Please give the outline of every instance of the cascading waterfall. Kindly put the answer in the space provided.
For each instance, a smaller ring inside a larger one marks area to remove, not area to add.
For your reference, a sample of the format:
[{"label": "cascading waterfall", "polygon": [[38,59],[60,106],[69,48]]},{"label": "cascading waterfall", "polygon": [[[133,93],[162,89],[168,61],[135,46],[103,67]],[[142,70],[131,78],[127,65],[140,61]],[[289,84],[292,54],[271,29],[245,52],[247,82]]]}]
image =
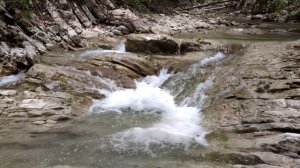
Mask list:
[{"label": "cascading waterfall", "polygon": [[150,147],[154,145],[159,145],[161,148],[163,144],[175,145],[179,145],[187,147],[194,142],[204,145],[205,143],[205,131],[200,127],[201,117],[198,108],[195,107],[181,106],[176,105],[174,98],[168,91],[159,87],[173,74],[168,74],[166,70],[162,70],[158,76],[149,76],[140,82],[136,82],[136,89],[131,89],[119,90],[111,93],[104,100],[96,102],[91,110],[97,109],[99,110],[94,112],[100,112],[113,111],[122,113],[122,109],[129,108],[134,111],[141,111],[144,113],[153,114],[158,113],[162,115],[160,121],[147,128],[135,127],[116,134],[112,135],[111,139],[111,143],[114,148],[120,150],[129,150],[132,144],[137,148],[144,150],[148,152],[151,151]]},{"label": "cascading waterfall", "polygon": [[124,42],[120,42],[117,46],[116,44],[115,51],[117,51],[117,53],[126,53],[126,49],[125,44]]},{"label": "cascading waterfall", "polygon": [[[127,109],[145,114],[146,115],[160,115],[160,120],[148,127],[138,127],[130,128],[124,131],[111,135],[110,142],[114,149],[119,151],[134,150],[142,150],[153,155],[152,148],[159,145],[159,149],[170,146],[175,146],[182,147],[186,149],[191,145],[196,143],[202,145],[206,145],[205,137],[206,131],[201,126],[201,110],[207,96],[204,94],[207,88],[213,84],[214,77],[212,76],[208,77],[205,81],[198,84],[192,95],[186,98],[186,102],[179,105],[176,104],[175,97],[169,91],[161,86],[169,79],[175,77],[175,75],[171,73],[167,73],[167,70],[163,69],[158,76],[146,76],[143,80],[135,82],[136,86],[136,89],[128,89],[118,90],[111,92],[107,92],[105,100],[96,100],[89,110],[89,112],[99,113],[108,112],[116,112],[122,114],[122,110]],[[217,53],[215,56],[207,58],[198,63],[197,66],[191,68],[194,70],[205,65],[216,62],[225,57],[224,53]],[[194,106],[190,106],[191,103]]]}]

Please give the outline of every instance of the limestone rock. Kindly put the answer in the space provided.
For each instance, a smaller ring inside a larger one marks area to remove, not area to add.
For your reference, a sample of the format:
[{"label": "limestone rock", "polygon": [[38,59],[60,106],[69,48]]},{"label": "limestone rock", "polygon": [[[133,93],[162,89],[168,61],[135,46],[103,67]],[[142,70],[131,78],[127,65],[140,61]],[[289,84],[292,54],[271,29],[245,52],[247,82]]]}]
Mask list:
[{"label": "limestone rock", "polygon": [[177,39],[167,35],[161,34],[130,34],[127,38],[126,45],[126,49],[131,52],[141,52],[145,53],[162,54],[183,54],[187,52],[198,51],[202,51],[215,50],[225,48],[222,44],[215,41],[210,40],[192,39]]},{"label": "limestone rock", "polygon": [[266,163],[257,156],[252,154],[233,152],[211,152],[199,154],[197,152],[193,153],[189,154],[189,157],[194,159],[195,160],[199,161],[208,160],[214,162],[220,162],[233,164],[250,165],[255,165],[262,164]]},{"label": "limestone rock", "polygon": [[0,45],[0,57],[3,56],[7,56],[8,55],[10,51],[8,50],[10,50],[8,46],[5,42],[1,42]]},{"label": "limestone rock", "polygon": [[109,22],[112,24],[118,26],[122,25],[126,27],[130,33],[135,31],[137,29],[135,28],[133,23],[140,18],[137,17],[137,16],[128,9],[117,9],[110,11],[109,15]]},{"label": "limestone rock", "polygon": [[[36,64],[27,73],[28,77],[33,78],[39,78],[43,80],[38,81],[34,81],[42,85],[48,89],[53,90],[60,90],[68,88],[77,93],[81,91],[83,93],[91,94],[95,94],[96,90],[93,90],[94,87],[103,88],[108,88],[105,84],[100,82],[98,78],[91,75],[87,76],[87,73],[83,72],[79,72],[79,73],[74,70],[66,68],[58,67],[54,67],[46,65],[40,64]],[[102,97],[101,94],[97,94],[101,97]]]},{"label": "limestone rock", "polygon": [[31,65],[32,65],[37,62],[38,58],[37,59],[38,55],[35,48],[29,43],[27,42],[23,42],[23,45],[25,49],[25,54],[26,58]]},{"label": "limestone rock", "polygon": [[262,148],[266,151],[270,151],[279,154],[283,154],[287,156],[289,156],[293,158],[297,158],[300,159],[299,153],[300,149],[300,134],[288,133],[283,133],[285,134],[281,134],[260,139],[257,140],[257,145],[261,148]]},{"label": "limestone rock", "polygon": [[13,90],[0,90],[0,95],[7,96],[15,96],[17,93],[17,91]]},{"label": "limestone rock", "polygon": [[132,34],[127,37],[126,45],[126,49],[130,52],[137,52],[154,53],[158,54],[159,53],[170,54],[174,54],[179,53],[180,49],[180,44],[179,44],[171,37],[166,35],[156,34],[157,35],[149,34]]}]

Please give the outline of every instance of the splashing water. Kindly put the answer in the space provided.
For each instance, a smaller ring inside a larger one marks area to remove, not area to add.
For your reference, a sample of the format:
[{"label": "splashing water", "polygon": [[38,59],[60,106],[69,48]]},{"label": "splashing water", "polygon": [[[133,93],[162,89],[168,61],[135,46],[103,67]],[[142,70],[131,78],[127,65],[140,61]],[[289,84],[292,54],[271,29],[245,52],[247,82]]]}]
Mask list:
[{"label": "splashing water", "polygon": [[125,44],[126,43],[122,42],[118,44],[115,48],[115,50],[119,53],[126,53],[126,49]]},{"label": "splashing water", "polygon": [[0,78],[0,87],[15,83],[16,82],[22,78],[26,76],[25,75],[24,73],[18,73],[20,74],[7,76],[1,77]]},{"label": "splashing water", "polygon": [[201,61],[200,64],[201,65],[205,65],[210,63],[214,63],[219,61],[225,57],[225,54],[221,52],[218,52],[217,54],[211,57],[206,58]]},{"label": "splashing water", "polygon": [[115,50],[105,50],[101,49],[93,50],[86,51],[80,54],[80,56],[85,57],[92,57],[97,56],[103,54],[112,53],[116,53],[121,54],[126,53],[125,43],[124,42],[120,42],[114,49]]},{"label": "splashing water", "polygon": [[207,88],[213,84],[214,77],[212,76],[207,79],[207,80],[202,83],[199,84],[196,88],[195,92],[190,96],[185,98],[181,103],[181,105],[192,105],[197,107],[201,109],[204,104],[207,97],[204,93]]},{"label": "splashing water", "polygon": [[[135,149],[144,151],[153,154],[151,148],[154,146],[158,146],[161,148],[165,147],[169,145],[187,148],[194,143],[206,145],[205,137],[206,133],[200,125],[201,123],[201,116],[200,114],[201,108],[186,106],[179,106],[175,104],[174,97],[168,91],[161,88],[160,87],[164,82],[170,78],[173,74],[168,74],[166,70],[162,70],[158,76],[147,76],[144,80],[137,82],[136,80],[136,89],[128,89],[112,92],[102,101],[96,100],[90,109],[91,112],[102,112],[113,111],[122,113],[122,109],[129,109],[149,114],[160,114],[161,118],[158,122],[147,128],[137,127],[126,130],[115,134],[111,136],[111,140],[110,142],[114,149],[121,151]],[[198,90],[197,94],[205,95],[204,94],[205,89],[213,82],[207,82]]]}]

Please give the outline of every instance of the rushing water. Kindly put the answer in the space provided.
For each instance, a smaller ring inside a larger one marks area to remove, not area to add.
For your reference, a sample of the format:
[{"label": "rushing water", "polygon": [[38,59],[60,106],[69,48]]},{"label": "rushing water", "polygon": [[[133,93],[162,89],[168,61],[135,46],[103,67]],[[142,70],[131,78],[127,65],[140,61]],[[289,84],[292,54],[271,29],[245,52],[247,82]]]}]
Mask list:
[{"label": "rushing water", "polygon": [[[220,52],[200,60],[182,72],[174,73],[164,69],[156,76],[148,76],[143,79],[135,81],[136,89],[129,89],[119,88],[111,79],[104,79],[93,75],[88,71],[77,70],[71,67],[64,67],[69,70],[93,79],[108,86],[107,90],[98,89],[94,86],[87,83],[86,87],[98,91],[107,97],[102,100],[95,100],[92,106],[88,109],[85,117],[74,121],[67,127],[48,129],[44,127],[26,129],[26,124],[21,124],[12,128],[0,127],[0,168],[17,168],[22,167],[27,168],[54,167],[58,165],[66,165],[87,168],[145,168],[155,168],[159,167],[170,168],[223,167],[231,167],[222,163],[216,163],[208,160],[194,161],[191,153],[195,151],[200,154],[195,157],[200,157],[213,148],[211,142],[204,136],[211,130],[206,130],[201,126],[203,121],[201,114],[203,110],[209,103],[209,89],[214,85],[215,75],[218,71],[218,63],[227,56]],[[79,54],[82,59],[108,53],[126,53],[124,43],[120,43],[112,50],[90,50],[74,54],[74,60]],[[26,75],[20,74],[0,78],[0,87],[15,83]],[[249,35],[233,36],[221,35],[222,39],[242,40],[246,37],[248,41],[257,40],[256,36]],[[267,37],[259,38],[260,41],[275,39]],[[215,31],[213,37],[219,38]],[[234,31],[245,31],[240,28]],[[188,38],[195,35],[188,34]]]},{"label": "rushing water", "polygon": [[[33,167],[45,167],[59,165],[69,165],[83,167],[106,167],[110,168],[155,167],[194,167],[200,164],[188,159],[183,159],[189,157],[188,153],[192,150],[205,150],[209,144],[204,140],[208,130],[204,130],[201,125],[201,111],[207,98],[205,93],[208,88],[213,85],[214,77],[214,72],[219,61],[226,56],[222,52],[199,61],[185,71],[175,74],[164,69],[156,76],[148,76],[143,79],[136,81],[136,89],[124,89],[116,87],[113,81],[102,79],[98,81],[105,82],[112,87],[108,90],[98,90],[105,94],[106,98],[102,100],[96,100],[88,111],[86,117],[69,127],[59,128],[44,132],[43,130],[27,132],[20,129],[20,132],[16,131],[16,134],[9,136],[10,130],[2,130],[0,136],[0,151],[2,154],[5,150],[6,155],[0,155],[0,161],[3,167]],[[82,71],[83,74],[90,75],[89,71]],[[214,164],[204,162],[200,165]]]},{"label": "rushing water", "polygon": [[204,145],[205,143],[205,132],[200,125],[200,109],[195,107],[181,106],[176,105],[174,98],[168,91],[160,88],[160,87],[171,75],[166,70],[162,70],[158,76],[149,76],[140,82],[136,82],[136,89],[119,90],[108,94],[107,98],[97,103],[99,104],[96,112],[109,112],[114,111],[122,113],[122,109],[128,109],[142,113],[146,115],[161,115],[161,119],[149,127],[134,127],[112,135],[111,143],[113,147],[118,150],[129,150],[133,149],[138,150],[140,149],[155,155],[152,151],[151,146],[159,146],[160,148],[167,147],[170,145],[178,145],[186,147],[190,146],[193,142]]}]

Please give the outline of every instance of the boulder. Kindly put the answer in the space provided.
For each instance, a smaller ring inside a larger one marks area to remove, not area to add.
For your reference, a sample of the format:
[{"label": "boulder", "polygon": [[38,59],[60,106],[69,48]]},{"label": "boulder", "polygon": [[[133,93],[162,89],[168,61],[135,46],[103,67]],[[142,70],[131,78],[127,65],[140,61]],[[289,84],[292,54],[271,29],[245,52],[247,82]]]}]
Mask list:
[{"label": "boulder", "polygon": [[126,50],[130,52],[136,52],[154,54],[185,54],[186,52],[201,51],[215,50],[219,49],[228,48],[222,44],[215,41],[210,40],[194,39],[182,39],[174,38],[170,36],[162,34],[132,34],[128,36],[127,37],[126,46]]},{"label": "boulder", "polygon": [[162,54],[176,54],[180,52],[180,44],[173,38],[169,36],[160,34],[132,34],[127,37],[126,46],[127,51],[132,52],[141,52],[145,53]]},{"label": "boulder", "polygon": [[[104,96],[96,91],[96,89],[105,89],[109,88],[101,79],[96,76],[90,75],[85,71],[80,71],[75,69],[59,67],[51,66],[40,64],[35,64],[27,73],[28,78],[27,81],[38,84],[42,86],[47,90],[60,90],[62,91],[66,89],[75,94],[82,93],[87,96],[91,96],[95,98],[100,98]],[[39,79],[41,80],[34,80]]]},{"label": "boulder", "polygon": [[32,65],[37,62],[38,58],[37,60],[38,55],[35,48],[28,42],[23,42],[23,45],[25,49],[25,55],[28,62]]},{"label": "boulder", "polygon": [[12,63],[23,64],[21,65],[29,66],[30,64],[27,59],[25,55],[25,49],[23,48],[12,48],[10,52],[11,58]]},{"label": "boulder", "polygon": [[9,54],[9,50],[10,50],[8,46],[5,42],[1,42],[0,45],[0,58],[4,56],[7,56]]},{"label": "boulder", "polygon": [[120,27],[119,25],[116,29],[121,32],[123,33],[121,34],[128,35],[130,32],[130,30],[126,27],[122,25]]},{"label": "boulder", "polygon": [[108,15],[108,19],[110,24],[114,25],[119,26],[123,25],[124,26],[129,30],[129,33],[134,32],[136,29],[137,28],[133,25],[137,25],[137,23],[136,21],[140,19],[133,13],[128,9],[116,9],[111,11],[110,12]]}]

